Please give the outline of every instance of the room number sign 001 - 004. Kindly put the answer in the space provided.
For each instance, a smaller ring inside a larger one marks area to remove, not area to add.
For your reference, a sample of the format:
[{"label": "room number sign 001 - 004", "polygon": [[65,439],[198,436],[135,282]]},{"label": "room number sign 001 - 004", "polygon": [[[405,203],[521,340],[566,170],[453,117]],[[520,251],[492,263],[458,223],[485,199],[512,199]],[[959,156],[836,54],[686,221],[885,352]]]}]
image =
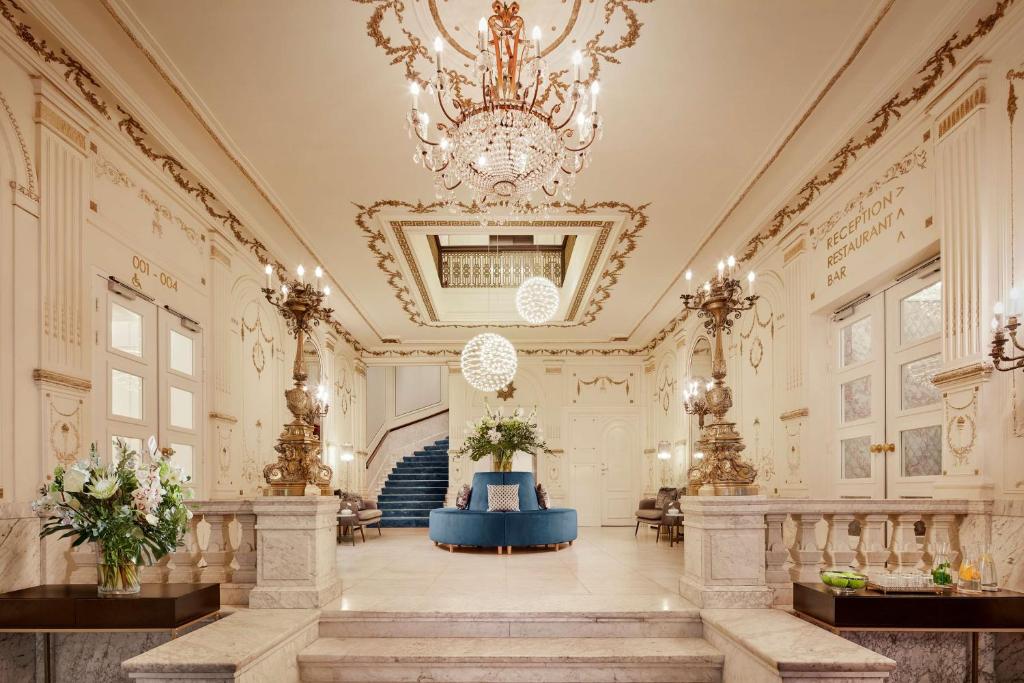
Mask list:
[{"label": "room number sign 001 - 004", "polygon": [[137,274],[141,274],[147,276],[151,276],[159,280],[160,284],[169,289],[176,291],[178,290],[178,280],[172,276],[162,271],[153,272],[148,261],[140,256],[136,255],[132,257],[132,265]]}]

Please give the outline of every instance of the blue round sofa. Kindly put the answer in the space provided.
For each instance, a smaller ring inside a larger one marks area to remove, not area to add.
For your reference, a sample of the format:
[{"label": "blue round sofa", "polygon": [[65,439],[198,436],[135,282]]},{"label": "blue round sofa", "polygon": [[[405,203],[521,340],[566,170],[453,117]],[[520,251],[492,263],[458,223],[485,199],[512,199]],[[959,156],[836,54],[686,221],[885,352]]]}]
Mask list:
[{"label": "blue round sofa", "polygon": [[[505,548],[545,545],[556,545],[573,542],[577,537],[577,513],[575,509],[541,509],[536,492],[534,476],[531,472],[482,472],[474,474],[469,509],[445,508],[431,510],[429,518],[429,538],[437,544],[447,544],[450,549],[455,546],[497,547],[499,553]],[[519,512],[488,512],[488,485],[519,484]]]}]

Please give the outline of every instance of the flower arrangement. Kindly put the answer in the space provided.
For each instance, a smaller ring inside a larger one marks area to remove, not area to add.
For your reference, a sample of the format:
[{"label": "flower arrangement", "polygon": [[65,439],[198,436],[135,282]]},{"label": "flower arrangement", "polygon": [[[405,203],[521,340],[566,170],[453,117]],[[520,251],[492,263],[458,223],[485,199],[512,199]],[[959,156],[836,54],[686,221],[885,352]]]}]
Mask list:
[{"label": "flower arrangement", "polygon": [[468,423],[466,440],[461,448],[456,452],[460,455],[468,455],[471,460],[476,461],[488,456],[492,458],[495,471],[511,471],[513,456],[518,450],[535,456],[539,450],[548,454],[553,454],[542,438],[541,431],[536,421],[536,410],[525,416],[519,407],[508,417],[500,409],[495,413],[485,404],[485,415],[478,423]]},{"label": "flower arrangement", "polygon": [[139,455],[119,439],[116,444],[119,456],[115,464],[101,465],[93,444],[89,461],[80,461],[67,468],[58,466],[40,491],[41,497],[32,504],[35,512],[49,515],[39,534],[43,537],[63,532],[60,538],[74,537],[72,548],[91,540],[97,544],[98,587],[101,595],[129,594],[140,591],[138,565],[143,562],[153,563],[174,550],[182,539],[192,514],[183,501],[193,493],[184,487],[181,470],[166,459],[153,457],[149,463],[142,463]]}]

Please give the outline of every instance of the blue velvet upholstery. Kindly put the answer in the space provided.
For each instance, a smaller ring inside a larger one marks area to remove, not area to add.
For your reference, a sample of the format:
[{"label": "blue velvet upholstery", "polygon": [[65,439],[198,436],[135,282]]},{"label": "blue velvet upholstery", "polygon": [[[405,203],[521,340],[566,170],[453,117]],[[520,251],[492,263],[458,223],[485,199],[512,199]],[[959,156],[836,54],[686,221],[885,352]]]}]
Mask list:
[{"label": "blue velvet upholstery", "polygon": [[[577,514],[575,509],[540,509],[536,494],[534,475],[529,472],[485,472],[474,474],[472,494],[468,511],[455,508],[434,509],[430,512],[429,525],[430,540],[443,544],[489,547],[542,545],[570,542],[577,538]],[[487,484],[519,484],[520,512],[487,512]]]}]

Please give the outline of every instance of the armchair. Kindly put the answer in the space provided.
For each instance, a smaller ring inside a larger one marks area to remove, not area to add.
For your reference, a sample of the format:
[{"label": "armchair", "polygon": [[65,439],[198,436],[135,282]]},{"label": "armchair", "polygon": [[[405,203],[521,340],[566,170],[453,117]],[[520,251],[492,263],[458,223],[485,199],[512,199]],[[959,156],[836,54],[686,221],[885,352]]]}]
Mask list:
[{"label": "armchair", "polygon": [[635,514],[637,521],[634,533],[635,537],[641,524],[649,524],[657,528],[658,534],[657,539],[660,540],[660,533],[663,520],[668,510],[679,498],[680,490],[673,487],[661,487],[656,497],[642,499]]}]

